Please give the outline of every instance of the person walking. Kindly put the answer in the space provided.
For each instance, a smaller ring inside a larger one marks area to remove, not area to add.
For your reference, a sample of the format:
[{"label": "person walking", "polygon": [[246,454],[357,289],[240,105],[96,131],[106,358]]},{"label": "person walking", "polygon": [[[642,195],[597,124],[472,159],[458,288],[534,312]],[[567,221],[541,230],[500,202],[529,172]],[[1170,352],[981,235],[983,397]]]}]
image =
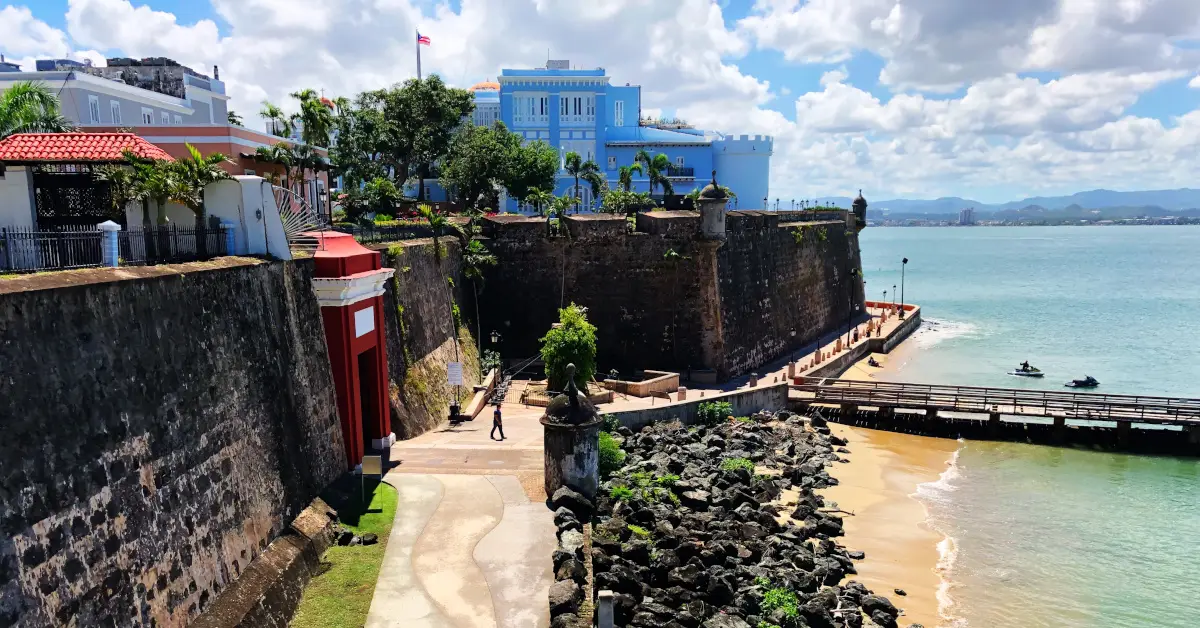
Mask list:
[{"label": "person walking", "polygon": [[495,407],[493,415],[493,425],[490,437],[491,439],[495,440],[495,434],[497,430],[499,430],[501,442],[506,439],[503,430],[501,408],[499,404],[495,404]]}]

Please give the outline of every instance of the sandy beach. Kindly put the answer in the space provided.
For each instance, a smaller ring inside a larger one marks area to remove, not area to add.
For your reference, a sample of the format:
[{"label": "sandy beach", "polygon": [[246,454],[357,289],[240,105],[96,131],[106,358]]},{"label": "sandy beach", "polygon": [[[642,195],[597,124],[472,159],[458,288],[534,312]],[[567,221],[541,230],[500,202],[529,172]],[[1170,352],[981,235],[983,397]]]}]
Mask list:
[{"label": "sandy beach", "polygon": [[[829,424],[832,432],[848,441],[848,463],[835,465],[831,472],[841,484],[824,491],[823,495],[843,510],[854,513],[844,517],[845,537],[842,541],[848,548],[865,552],[865,559],[856,563],[859,575],[849,577],[884,595],[905,611],[901,626],[918,623],[928,628],[941,625],[938,609],[938,590],[943,585],[938,570],[939,553],[938,545],[944,537],[928,526],[925,505],[914,497],[919,484],[938,480],[959,445],[956,441]],[[882,368],[869,367],[865,359],[842,376],[847,378],[866,379],[888,368],[887,355],[874,354]],[[908,595],[895,595],[893,589],[903,589]]]}]

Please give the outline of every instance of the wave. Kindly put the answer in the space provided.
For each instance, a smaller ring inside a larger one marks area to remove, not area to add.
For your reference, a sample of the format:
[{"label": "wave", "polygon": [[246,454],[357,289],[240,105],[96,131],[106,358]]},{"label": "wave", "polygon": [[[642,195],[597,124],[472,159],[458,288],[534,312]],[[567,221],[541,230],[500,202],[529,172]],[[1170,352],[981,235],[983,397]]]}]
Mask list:
[{"label": "wave", "polygon": [[956,338],[977,335],[980,331],[979,327],[971,323],[928,318],[924,318],[921,326],[913,335],[912,339],[915,345],[921,348],[928,348],[945,341]]},{"label": "wave", "polygon": [[947,462],[947,467],[939,476],[937,480],[920,484],[912,496],[925,504],[927,524],[934,530],[944,536],[937,546],[939,557],[935,569],[940,581],[936,596],[941,625],[953,628],[963,628],[967,626],[966,620],[953,614],[954,601],[951,595],[953,586],[951,576],[959,552],[957,540],[947,532],[944,525],[938,525],[939,518],[931,515],[931,508],[948,503],[957,487],[954,482],[960,477],[958,461],[965,444],[964,439],[959,439],[960,447],[955,451]]}]

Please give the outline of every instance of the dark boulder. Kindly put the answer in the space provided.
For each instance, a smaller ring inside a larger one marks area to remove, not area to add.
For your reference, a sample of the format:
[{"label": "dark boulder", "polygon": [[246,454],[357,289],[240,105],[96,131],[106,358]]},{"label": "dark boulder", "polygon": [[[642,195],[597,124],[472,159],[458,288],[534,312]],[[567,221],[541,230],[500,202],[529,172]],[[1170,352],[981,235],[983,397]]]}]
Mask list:
[{"label": "dark boulder", "polygon": [[577,613],[583,598],[583,592],[580,586],[572,580],[562,580],[554,583],[550,588],[549,592],[550,614],[554,616],[570,613]]},{"label": "dark boulder", "polygon": [[552,506],[556,511],[560,508],[566,508],[575,514],[577,519],[584,520],[590,519],[594,508],[593,503],[581,494],[567,486],[561,486],[553,495],[551,501]]},{"label": "dark boulder", "polygon": [[702,624],[703,628],[752,628],[744,620],[735,616],[722,614],[719,614],[709,619]]}]

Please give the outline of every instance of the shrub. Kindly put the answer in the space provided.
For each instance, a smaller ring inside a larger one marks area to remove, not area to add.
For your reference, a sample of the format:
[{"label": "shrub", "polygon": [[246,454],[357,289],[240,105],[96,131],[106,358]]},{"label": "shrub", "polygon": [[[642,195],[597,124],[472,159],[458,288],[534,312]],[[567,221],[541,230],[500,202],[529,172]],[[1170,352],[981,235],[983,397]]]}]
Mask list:
[{"label": "shrub", "polygon": [[764,589],[768,589],[771,587],[771,583],[769,579],[763,576],[755,577],[754,583],[755,585]]},{"label": "shrub", "polygon": [[763,614],[768,615],[777,609],[782,610],[784,616],[790,619],[794,619],[798,617],[799,613],[799,602],[794,592],[784,588],[775,588],[766,592],[760,605]]},{"label": "shrub", "polygon": [[709,425],[714,425],[724,420],[728,417],[732,415],[733,411],[732,405],[728,402],[707,402],[699,404],[697,412],[697,418],[702,424]]},{"label": "shrub", "polygon": [[610,498],[616,501],[627,501],[633,498],[633,491],[629,487],[623,486],[615,486],[610,489],[609,494]]},{"label": "shrub", "polygon": [[575,383],[584,392],[595,374],[596,338],[596,327],[588,322],[585,309],[573,303],[568,307],[559,310],[559,326],[550,329],[542,339],[541,357],[544,361],[549,390],[564,391],[567,386],[566,368],[568,364],[575,364]]},{"label": "shrub", "polygon": [[680,480],[680,476],[673,474],[668,474],[666,475],[660,476],[654,479],[655,484],[660,487],[667,488],[673,487],[676,482]]},{"label": "shrub", "polygon": [[621,426],[620,422],[616,417],[606,414],[601,416],[602,422],[601,431],[611,434],[615,434]]},{"label": "shrub", "polygon": [[650,532],[644,528],[639,526],[631,524],[627,526],[631,533],[639,538],[645,539],[650,537]]},{"label": "shrub", "polygon": [[753,474],[755,464],[752,461],[746,458],[730,458],[723,461],[721,466],[722,470],[729,471],[735,471],[740,469],[744,469]]},{"label": "shrub", "polygon": [[615,472],[620,469],[626,457],[626,453],[620,449],[620,447],[615,438],[606,432],[601,432],[599,436],[599,472],[602,478],[606,478]]},{"label": "shrub", "polygon": [[485,350],[481,360],[481,366],[482,370],[485,374],[493,369],[499,369],[501,361],[500,356],[495,350]]}]

